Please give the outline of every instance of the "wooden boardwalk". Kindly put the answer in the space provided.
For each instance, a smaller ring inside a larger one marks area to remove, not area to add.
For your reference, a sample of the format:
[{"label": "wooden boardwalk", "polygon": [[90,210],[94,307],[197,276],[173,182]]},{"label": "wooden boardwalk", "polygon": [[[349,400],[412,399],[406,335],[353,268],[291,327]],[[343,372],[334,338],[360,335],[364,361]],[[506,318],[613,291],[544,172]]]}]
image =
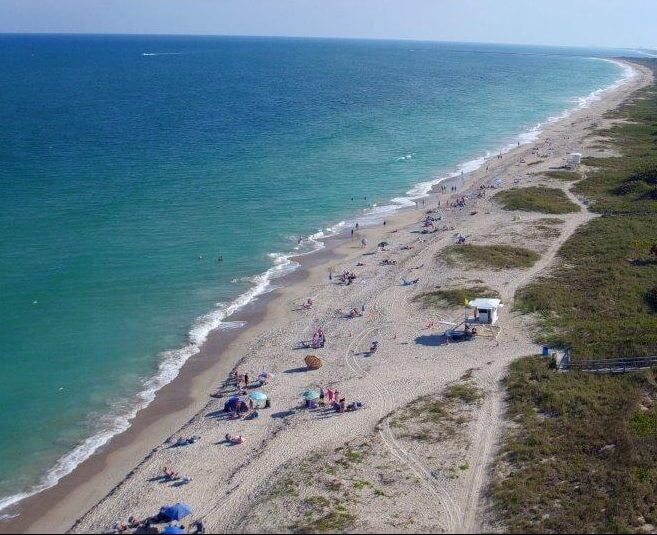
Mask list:
[{"label": "wooden boardwalk", "polygon": [[600,373],[622,373],[649,368],[653,366],[657,365],[657,356],[639,357],[625,357],[601,359],[582,359],[572,360],[567,352],[559,363],[559,369],[565,371],[584,371]]}]

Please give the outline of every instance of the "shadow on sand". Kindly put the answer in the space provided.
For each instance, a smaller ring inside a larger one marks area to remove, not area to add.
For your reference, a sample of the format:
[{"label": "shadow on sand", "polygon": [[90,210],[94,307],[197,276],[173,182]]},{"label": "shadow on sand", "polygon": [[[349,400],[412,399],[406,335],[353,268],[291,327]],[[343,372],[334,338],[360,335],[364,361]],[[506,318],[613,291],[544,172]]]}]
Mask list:
[{"label": "shadow on sand", "polygon": [[420,345],[435,347],[444,345],[448,343],[448,338],[443,334],[438,335],[426,335],[420,336],[415,339],[415,342]]}]

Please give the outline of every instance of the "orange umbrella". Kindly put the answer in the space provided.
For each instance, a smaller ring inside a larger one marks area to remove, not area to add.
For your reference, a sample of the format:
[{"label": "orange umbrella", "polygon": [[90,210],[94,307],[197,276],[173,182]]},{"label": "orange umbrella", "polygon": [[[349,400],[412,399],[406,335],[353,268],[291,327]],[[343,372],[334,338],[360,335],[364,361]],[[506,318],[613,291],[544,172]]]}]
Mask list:
[{"label": "orange umbrella", "polygon": [[309,369],[314,370],[321,368],[323,365],[323,363],[321,359],[314,355],[307,355],[305,358],[305,362]]}]

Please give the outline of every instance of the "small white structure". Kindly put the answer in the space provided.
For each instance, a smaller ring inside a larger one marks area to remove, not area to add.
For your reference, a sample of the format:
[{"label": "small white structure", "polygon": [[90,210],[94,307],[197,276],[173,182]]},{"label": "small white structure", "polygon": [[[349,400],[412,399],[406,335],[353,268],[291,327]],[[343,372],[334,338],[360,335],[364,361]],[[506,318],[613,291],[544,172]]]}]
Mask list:
[{"label": "small white structure", "polygon": [[479,298],[469,301],[467,307],[474,310],[474,317],[471,321],[475,323],[494,325],[498,319],[498,310],[503,307],[500,299],[488,298]]},{"label": "small white structure", "polygon": [[567,158],[567,164],[566,162],[567,167],[572,168],[574,168],[581,164],[582,154],[580,153],[570,153]]}]

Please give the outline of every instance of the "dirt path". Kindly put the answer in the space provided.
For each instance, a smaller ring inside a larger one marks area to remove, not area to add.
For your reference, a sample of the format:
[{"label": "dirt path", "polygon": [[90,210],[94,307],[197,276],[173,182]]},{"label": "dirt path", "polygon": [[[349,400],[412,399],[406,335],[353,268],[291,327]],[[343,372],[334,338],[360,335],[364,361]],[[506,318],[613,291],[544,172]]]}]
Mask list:
[{"label": "dirt path", "polygon": [[[465,484],[459,498],[463,511],[460,524],[455,531],[459,533],[476,533],[481,531],[479,508],[482,494],[487,478],[487,473],[495,454],[495,446],[498,442],[503,424],[504,390],[500,383],[506,371],[506,366],[488,369],[485,381],[489,388],[479,415],[477,428],[472,440],[474,448],[471,454],[472,468],[465,480]],[[570,199],[580,207],[581,211],[570,215],[566,218],[559,237],[553,242],[534,266],[515,280],[514,284],[507,287],[504,294],[510,306],[515,291],[551,268],[555,262],[556,256],[560,248],[580,226],[597,216],[588,211],[585,204],[570,191],[570,185],[564,185],[562,189]]]}]

